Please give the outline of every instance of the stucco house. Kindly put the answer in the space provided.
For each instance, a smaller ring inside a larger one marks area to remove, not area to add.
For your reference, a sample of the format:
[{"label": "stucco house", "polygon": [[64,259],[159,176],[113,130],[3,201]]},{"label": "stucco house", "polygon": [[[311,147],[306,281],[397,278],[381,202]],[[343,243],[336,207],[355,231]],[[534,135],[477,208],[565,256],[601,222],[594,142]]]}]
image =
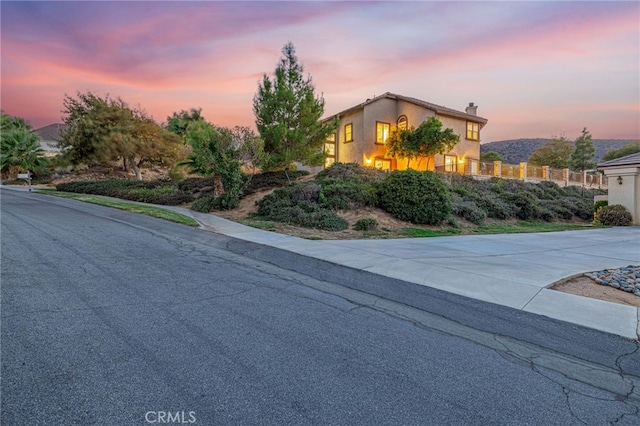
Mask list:
[{"label": "stucco house", "polygon": [[608,205],[614,205],[619,204],[624,206],[631,213],[634,225],[640,225],[640,152],[629,155],[597,164],[597,169],[605,173],[608,179]]},{"label": "stucco house", "polygon": [[60,123],[56,123],[34,130],[34,132],[41,138],[40,143],[41,147],[45,153],[45,156],[55,156],[61,152],[60,148],[57,146],[61,139],[60,133],[64,128],[65,125]]},{"label": "stucco house", "polygon": [[[324,119],[328,121],[339,117],[339,124],[335,134],[325,143],[326,167],[336,162],[348,163],[353,162],[366,166],[386,170],[407,169],[407,161],[388,157],[386,153],[385,142],[394,129],[417,127],[431,116],[436,116],[443,124],[443,129],[450,128],[460,136],[460,141],[451,151],[442,155],[437,155],[429,162],[428,169],[469,174],[475,174],[479,163],[480,151],[480,133],[488,120],[477,115],[477,107],[471,102],[463,112],[417,99],[388,92]],[[427,169],[426,158],[421,161],[411,161],[411,167],[415,169]]]}]

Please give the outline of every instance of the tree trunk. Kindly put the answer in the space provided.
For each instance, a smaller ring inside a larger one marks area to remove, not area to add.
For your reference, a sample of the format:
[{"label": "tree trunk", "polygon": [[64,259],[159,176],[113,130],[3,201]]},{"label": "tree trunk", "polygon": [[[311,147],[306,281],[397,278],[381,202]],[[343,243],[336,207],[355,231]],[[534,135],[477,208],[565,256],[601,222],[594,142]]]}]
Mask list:
[{"label": "tree trunk", "polygon": [[136,176],[136,180],[137,180],[141,181],[142,179],[141,172],[139,166],[135,161],[134,159],[130,158],[128,161],[134,171]]},{"label": "tree trunk", "polygon": [[214,196],[218,197],[219,196],[224,194],[225,192],[224,187],[222,183],[221,176],[218,174],[214,174],[213,178],[214,184]]}]

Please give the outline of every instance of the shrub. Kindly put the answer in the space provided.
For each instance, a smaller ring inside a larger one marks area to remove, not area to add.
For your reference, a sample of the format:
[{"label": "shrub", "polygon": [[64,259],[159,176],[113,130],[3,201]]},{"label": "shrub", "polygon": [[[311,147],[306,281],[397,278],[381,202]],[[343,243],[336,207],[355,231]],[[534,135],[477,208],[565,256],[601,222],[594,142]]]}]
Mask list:
[{"label": "shrub", "polygon": [[311,228],[333,231],[342,230],[348,228],[348,222],[334,213],[309,200],[295,200],[291,197],[297,189],[294,187],[287,187],[278,189],[258,202],[258,214],[268,219],[280,222]]},{"label": "shrub", "polygon": [[376,230],[378,226],[378,221],[374,218],[363,218],[358,220],[357,220],[355,224],[354,225],[354,229],[360,231],[369,231]]},{"label": "shrub", "polygon": [[219,196],[214,196],[212,195],[203,197],[193,202],[191,209],[198,212],[204,213],[208,213],[212,211],[229,210],[238,206],[239,202],[238,197],[232,194],[226,193]]},{"label": "shrub", "polygon": [[380,185],[378,194],[380,207],[388,212],[398,219],[415,223],[436,225],[446,219],[452,212],[451,197],[449,191],[438,175],[430,171],[420,172],[411,169],[403,171],[392,171]]},{"label": "shrub", "polygon": [[321,201],[322,205],[330,209],[337,210],[347,210],[367,206],[375,206],[377,203],[377,189],[372,185],[365,183],[359,183],[348,181],[343,182],[337,182],[329,184],[323,187]]},{"label": "shrub", "polygon": [[320,194],[322,190],[321,186],[314,182],[309,182],[307,183],[299,184],[292,187],[293,189],[291,193],[291,199],[295,201],[308,201],[316,203],[318,202]]},{"label": "shrub", "polygon": [[604,225],[609,226],[629,226],[632,222],[632,218],[631,213],[623,206],[618,204],[616,205],[606,206],[602,207],[596,212],[597,220]]},{"label": "shrub", "polygon": [[491,192],[486,191],[482,192],[471,192],[463,199],[472,201],[490,217],[503,220],[512,217],[514,214],[513,210],[510,205],[493,193]]},{"label": "shrub", "polygon": [[599,200],[594,203],[593,210],[594,213],[598,211],[601,207],[604,207],[608,205],[608,200]]},{"label": "shrub", "polygon": [[573,218],[573,213],[571,209],[567,207],[567,203],[562,200],[545,200],[541,203],[541,207],[545,210],[553,214],[550,220],[552,220],[556,218],[560,218],[564,220],[569,220]]},{"label": "shrub", "polygon": [[487,215],[484,210],[480,209],[473,201],[463,201],[459,202],[453,202],[453,212],[454,214],[463,218],[476,225],[482,225],[487,217]]},{"label": "shrub", "polygon": [[[289,181],[283,171],[276,171],[274,172],[267,172],[248,176],[244,191],[244,195],[248,195],[264,189],[276,187],[289,186]],[[292,181],[309,174],[309,172],[303,170],[287,171],[289,177]]]},{"label": "shrub", "polygon": [[521,191],[514,193],[502,193],[500,197],[514,208],[516,217],[523,220],[531,220],[539,217],[539,201],[530,192]]}]

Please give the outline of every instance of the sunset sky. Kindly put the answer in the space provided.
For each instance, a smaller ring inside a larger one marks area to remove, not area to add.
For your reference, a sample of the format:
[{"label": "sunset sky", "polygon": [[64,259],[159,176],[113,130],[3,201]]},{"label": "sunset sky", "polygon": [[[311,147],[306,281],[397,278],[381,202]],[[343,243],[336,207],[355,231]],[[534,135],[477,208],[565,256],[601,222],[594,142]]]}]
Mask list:
[{"label": "sunset sky", "polygon": [[143,108],[161,124],[175,111],[200,106],[207,121],[226,126],[244,125],[255,128],[251,102],[264,72],[271,76],[281,55],[281,49],[289,40],[295,45],[298,57],[326,102],[325,115],[331,115],[388,91],[461,110],[471,101],[478,105],[478,114],[490,120],[481,135],[483,142],[516,138],[565,136],[574,140],[586,126],[595,138],[640,139],[640,2],[626,2],[451,2],[299,2],[173,2],[157,1],[135,2],[15,2],[3,0],[1,4],[1,109],[6,113],[25,118],[36,128],[62,121],[63,96],[89,91],[121,98],[131,106]]}]

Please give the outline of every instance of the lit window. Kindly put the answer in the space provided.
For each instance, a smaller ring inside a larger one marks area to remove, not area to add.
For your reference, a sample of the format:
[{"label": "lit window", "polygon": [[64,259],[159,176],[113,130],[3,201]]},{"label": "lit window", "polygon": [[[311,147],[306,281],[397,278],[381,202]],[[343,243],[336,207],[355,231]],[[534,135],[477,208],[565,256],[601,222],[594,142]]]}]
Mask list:
[{"label": "lit window", "polygon": [[348,124],[346,125],[345,126],[345,142],[352,142],[353,140],[353,131],[352,124]]},{"label": "lit window", "polygon": [[408,124],[407,117],[404,115],[403,115],[399,117],[397,121],[397,126],[398,130],[405,130],[408,128]]},{"label": "lit window", "polygon": [[390,128],[390,123],[376,122],[376,143],[382,144],[386,143],[387,140],[389,136]]},{"label": "lit window", "polygon": [[457,170],[457,156],[447,155],[446,154],[444,158],[445,160],[445,172],[456,172]]},{"label": "lit window", "polygon": [[376,158],[374,162],[374,168],[382,170],[389,171],[391,168],[391,161],[386,159],[380,159]]},{"label": "lit window", "polygon": [[479,124],[477,123],[471,122],[467,122],[467,126],[466,139],[473,140],[479,140]]},{"label": "lit window", "polygon": [[329,156],[335,156],[335,143],[325,143],[325,153]]},{"label": "lit window", "polygon": [[327,157],[326,159],[325,157],[325,167],[329,167],[335,163],[335,158],[331,157]]},{"label": "lit window", "polygon": [[335,142],[335,134],[332,134],[328,136],[326,140],[330,142]]}]

